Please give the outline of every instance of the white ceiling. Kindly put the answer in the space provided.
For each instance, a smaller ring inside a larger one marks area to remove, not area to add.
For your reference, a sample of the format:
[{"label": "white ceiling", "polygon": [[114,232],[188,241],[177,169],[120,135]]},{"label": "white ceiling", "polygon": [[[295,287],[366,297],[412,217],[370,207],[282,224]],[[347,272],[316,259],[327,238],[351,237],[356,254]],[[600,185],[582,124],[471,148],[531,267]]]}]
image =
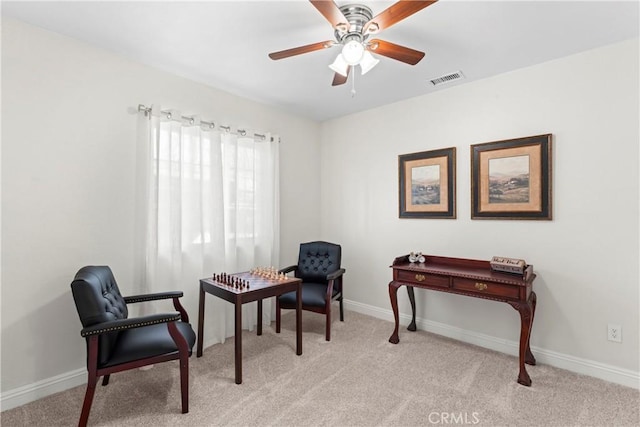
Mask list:
[{"label": "white ceiling", "polygon": [[[300,115],[320,121],[413,97],[631,38],[637,38],[639,33],[639,1],[470,1],[442,0],[378,34],[377,38],[426,52],[425,58],[415,67],[382,56],[377,67],[364,76],[355,73],[355,97],[351,96],[351,79],[346,85],[331,87],[333,72],[327,67],[339,52],[337,47],[276,61],[269,59],[267,53],[333,39],[333,28],[307,0],[292,1],[124,2],[18,2],[2,1],[2,13],[41,27],[70,36],[121,54],[143,63]],[[460,70],[465,75],[464,80],[435,87],[428,80]],[[358,1],[369,6],[375,16],[395,1]],[[340,5],[359,2],[348,0],[335,2]]]}]

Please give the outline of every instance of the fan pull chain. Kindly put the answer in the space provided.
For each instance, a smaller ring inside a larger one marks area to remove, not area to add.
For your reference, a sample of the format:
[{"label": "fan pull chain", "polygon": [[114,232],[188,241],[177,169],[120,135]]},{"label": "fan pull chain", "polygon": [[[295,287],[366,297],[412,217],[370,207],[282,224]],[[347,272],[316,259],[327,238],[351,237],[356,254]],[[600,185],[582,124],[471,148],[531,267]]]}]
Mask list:
[{"label": "fan pull chain", "polygon": [[355,97],[356,93],[355,86],[355,77],[356,73],[355,70],[355,66],[352,66],[351,74],[352,76],[352,81],[351,96],[352,98]]}]

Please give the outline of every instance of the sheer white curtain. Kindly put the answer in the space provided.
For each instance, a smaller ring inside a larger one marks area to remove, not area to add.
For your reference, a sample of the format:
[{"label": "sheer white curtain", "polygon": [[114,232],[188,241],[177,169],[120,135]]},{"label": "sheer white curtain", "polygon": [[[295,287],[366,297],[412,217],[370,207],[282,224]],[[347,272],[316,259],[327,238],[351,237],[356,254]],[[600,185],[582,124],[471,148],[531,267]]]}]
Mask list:
[{"label": "sheer white curtain", "polygon": [[[184,290],[183,301],[195,330],[197,326],[199,279],[223,272],[232,273],[248,270],[256,266],[278,266],[279,242],[279,198],[278,187],[279,157],[278,142],[267,133],[264,138],[255,138],[247,131],[245,137],[226,131],[209,130],[196,120],[184,120],[176,110],[169,115],[154,107],[149,117],[141,118],[140,155],[141,181],[145,200],[141,221],[144,231],[140,244],[145,266],[141,281],[140,293],[173,290]],[[206,301],[204,346],[222,341],[234,331],[234,310],[233,305],[207,294]],[[243,326],[252,330],[257,321],[255,302],[243,306]],[[271,300],[265,300],[262,321],[268,323],[271,319]]]}]

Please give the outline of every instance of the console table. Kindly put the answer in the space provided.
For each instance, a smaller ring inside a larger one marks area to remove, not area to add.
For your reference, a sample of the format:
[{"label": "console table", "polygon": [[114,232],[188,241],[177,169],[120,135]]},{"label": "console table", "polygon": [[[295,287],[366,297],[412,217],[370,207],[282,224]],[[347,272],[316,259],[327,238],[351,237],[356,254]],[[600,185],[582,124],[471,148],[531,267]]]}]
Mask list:
[{"label": "console table", "polygon": [[527,386],[532,384],[524,364],[535,365],[536,361],[531,351],[529,342],[536,304],[536,295],[531,286],[536,276],[531,265],[527,266],[522,275],[492,271],[489,261],[433,256],[425,256],[425,263],[410,263],[408,254],[395,259],[392,266],[394,279],[389,283],[389,294],[396,327],[388,341],[396,345],[399,341],[399,315],[397,301],[397,291],[400,286],[406,285],[412,310],[412,320],[407,329],[411,331],[416,331],[416,312],[414,287],[457,294],[508,303],[519,312],[521,321],[519,352],[519,370],[518,383]]}]

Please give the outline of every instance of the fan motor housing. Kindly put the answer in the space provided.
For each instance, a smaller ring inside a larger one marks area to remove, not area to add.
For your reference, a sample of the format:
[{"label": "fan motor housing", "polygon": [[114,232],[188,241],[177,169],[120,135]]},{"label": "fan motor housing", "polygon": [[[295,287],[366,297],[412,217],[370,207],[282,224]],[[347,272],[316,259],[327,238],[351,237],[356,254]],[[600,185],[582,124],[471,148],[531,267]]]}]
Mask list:
[{"label": "fan motor housing", "polygon": [[336,29],[335,34],[336,39],[339,43],[343,44],[350,40],[357,38],[359,41],[363,41],[369,36],[363,34],[364,25],[372,19],[373,15],[371,9],[366,6],[358,4],[347,4],[339,8],[349,23],[350,27],[347,32]]}]

